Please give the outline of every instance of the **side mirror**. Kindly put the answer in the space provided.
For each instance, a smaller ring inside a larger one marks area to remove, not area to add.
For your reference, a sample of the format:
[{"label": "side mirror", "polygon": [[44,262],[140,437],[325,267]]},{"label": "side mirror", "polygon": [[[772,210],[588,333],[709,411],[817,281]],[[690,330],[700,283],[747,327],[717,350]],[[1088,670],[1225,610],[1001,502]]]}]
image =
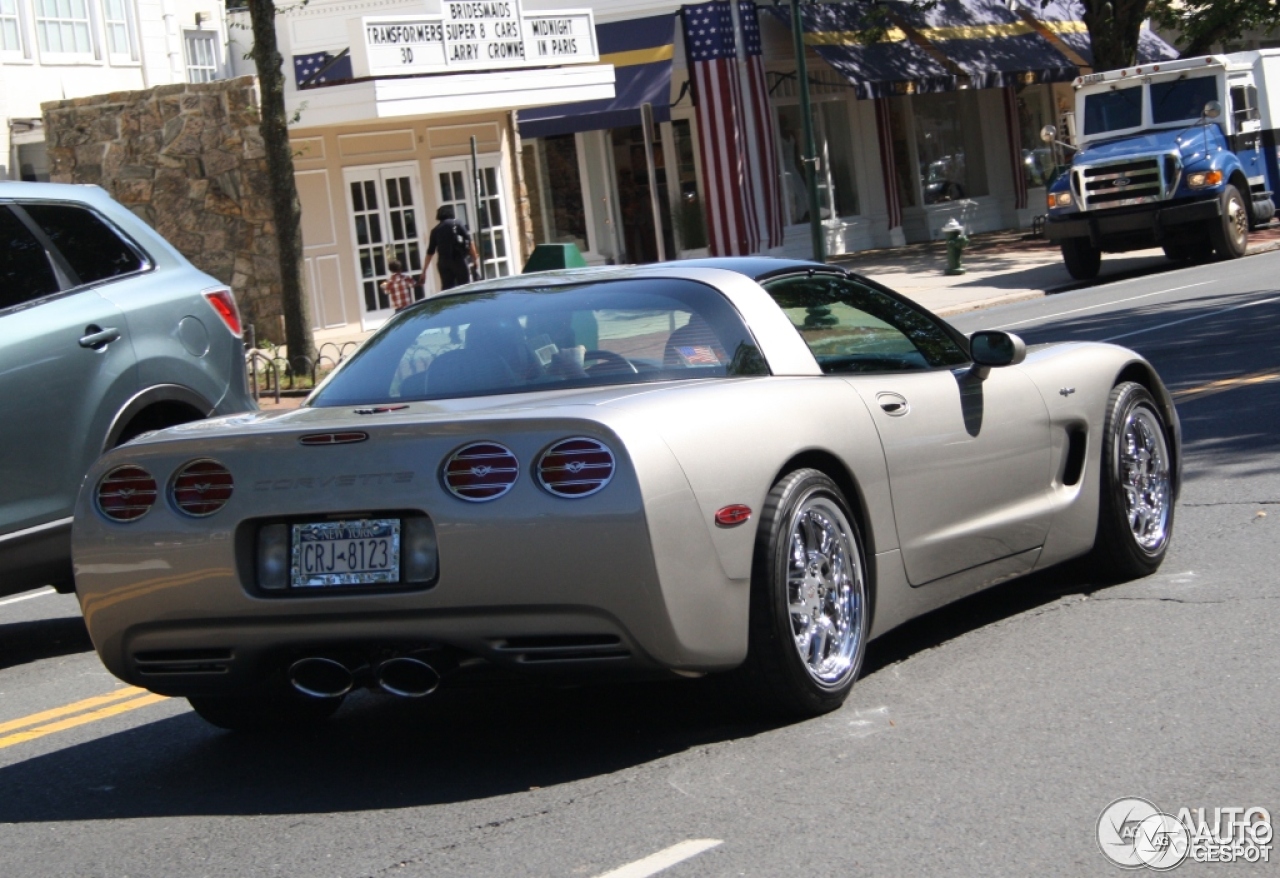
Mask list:
[{"label": "side mirror", "polygon": [[1057,130],[1055,126],[1051,125],[1045,125],[1041,130],[1040,137],[1043,142],[1051,144],[1057,137]]},{"label": "side mirror", "polygon": [[1211,100],[1206,103],[1203,110],[1203,118],[1207,120],[1214,120],[1220,117],[1222,113],[1222,105],[1217,100]]},{"label": "side mirror", "polygon": [[1014,334],[998,330],[976,331],[970,337],[970,354],[974,364],[973,373],[980,378],[985,378],[991,368],[1015,365],[1022,363],[1026,356],[1026,346],[1022,339]]}]

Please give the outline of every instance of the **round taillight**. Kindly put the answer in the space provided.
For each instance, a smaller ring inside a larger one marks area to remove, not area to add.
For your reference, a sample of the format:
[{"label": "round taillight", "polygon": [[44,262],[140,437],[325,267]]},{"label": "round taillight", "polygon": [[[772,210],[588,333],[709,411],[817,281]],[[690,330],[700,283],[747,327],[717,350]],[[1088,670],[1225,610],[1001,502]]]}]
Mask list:
[{"label": "round taillight", "polygon": [[115,521],[126,522],[135,520],[146,514],[154,505],[157,495],[157,484],[149,472],[135,465],[124,465],[112,469],[98,483],[96,497],[97,507],[104,516]]},{"label": "round taillight", "polygon": [[447,458],[443,466],[442,479],[445,486],[454,496],[467,501],[478,502],[493,500],[506,494],[515,484],[519,475],[519,462],[511,450],[500,444],[491,442],[476,442],[458,449]]},{"label": "round taillight", "polygon": [[575,437],[559,441],[543,452],[538,461],[537,474],[539,484],[547,491],[557,496],[575,498],[591,495],[603,489],[610,482],[615,470],[615,460],[612,451],[600,441],[584,437]]},{"label": "round taillight", "polygon": [[217,461],[205,459],[189,462],[178,471],[172,482],[171,495],[175,507],[184,513],[197,518],[214,514],[224,506],[233,493],[234,483],[231,473]]}]

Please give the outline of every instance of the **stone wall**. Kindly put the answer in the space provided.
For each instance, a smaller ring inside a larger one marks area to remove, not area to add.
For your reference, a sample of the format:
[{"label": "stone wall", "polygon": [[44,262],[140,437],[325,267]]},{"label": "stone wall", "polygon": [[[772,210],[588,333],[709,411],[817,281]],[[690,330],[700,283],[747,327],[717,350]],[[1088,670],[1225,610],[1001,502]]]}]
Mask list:
[{"label": "stone wall", "polygon": [[194,264],[233,288],[246,323],[255,325],[258,338],[281,341],[281,289],[265,155],[260,135],[256,78],[247,76],[212,83],[163,85],[146,91],[121,92],[47,103],[42,105],[52,181],[98,184],[152,226]]}]

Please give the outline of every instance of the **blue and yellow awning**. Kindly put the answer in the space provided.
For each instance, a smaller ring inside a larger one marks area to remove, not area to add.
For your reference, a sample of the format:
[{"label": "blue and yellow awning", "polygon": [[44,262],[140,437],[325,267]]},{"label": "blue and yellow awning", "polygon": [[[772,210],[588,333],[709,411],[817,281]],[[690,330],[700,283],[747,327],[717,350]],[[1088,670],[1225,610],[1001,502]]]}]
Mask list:
[{"label": "blue and yellow awning", "polygon": [[518,111],[521,137],[540,137],[640,124],[641,105],[652,103],[655,122],[669,121],[672,66],[674,50],[674,13],[656,16],[597,25],[596,30],[601,63],[613,64],[615,69],[615,97],[611,99],[572,103]]}]

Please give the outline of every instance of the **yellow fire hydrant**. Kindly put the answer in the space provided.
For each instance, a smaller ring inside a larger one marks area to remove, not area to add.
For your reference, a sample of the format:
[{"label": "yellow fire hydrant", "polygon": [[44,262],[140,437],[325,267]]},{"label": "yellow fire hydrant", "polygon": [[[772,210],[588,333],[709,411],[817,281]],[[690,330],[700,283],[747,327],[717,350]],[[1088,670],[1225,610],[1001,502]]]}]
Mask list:
[{"label": "yellow fire hydrant", "polygon": [[969,240],[959,222],[954,217],[942,227],[947,249],[947,266],[945,270],[945,275],[963,275],[966,270],[961,263],[962,250],[968,245]]}]

